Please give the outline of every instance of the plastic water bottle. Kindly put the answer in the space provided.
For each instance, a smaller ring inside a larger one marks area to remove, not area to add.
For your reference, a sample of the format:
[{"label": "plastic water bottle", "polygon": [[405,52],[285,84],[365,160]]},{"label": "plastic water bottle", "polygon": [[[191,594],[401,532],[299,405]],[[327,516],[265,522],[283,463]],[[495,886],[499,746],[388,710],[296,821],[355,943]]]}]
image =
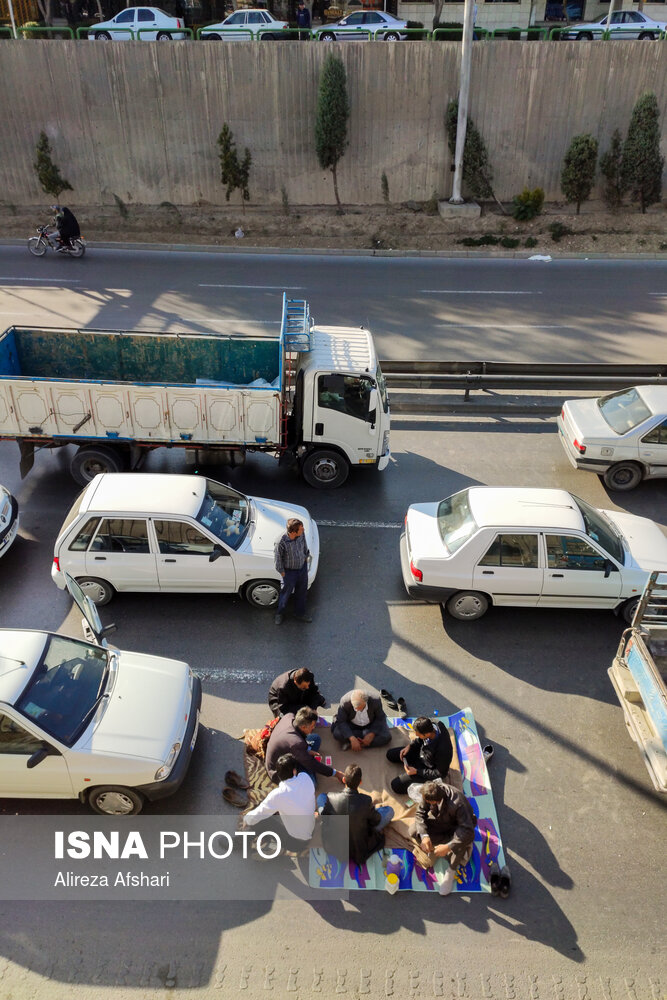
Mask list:
[{"label": "plastic water bottle", "polygon": [[432,715],[436,717],[439,716],[439,711],[436,709],[435,708]]}]

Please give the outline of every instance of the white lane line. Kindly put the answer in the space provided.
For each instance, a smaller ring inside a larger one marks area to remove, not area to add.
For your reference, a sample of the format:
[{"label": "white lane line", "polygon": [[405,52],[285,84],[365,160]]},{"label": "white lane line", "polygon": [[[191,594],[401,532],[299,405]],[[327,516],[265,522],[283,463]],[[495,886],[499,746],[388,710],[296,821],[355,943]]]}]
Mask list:
[{"label": "white lane line", "polygon": [[540,291],[519,291],[497,290],[458,290],[436,289],[421,289],[419,293],[434,294],[461,295],[539,295],[544,294]]},{"label": "white lane line", "polygon": [[315,518],[318,527],[355,528],[375,528],[396,530],[402,527],[402,522],[378,522],[356,521],[334,521],[322,520]]},{"label": "white lane line", "polygon": [[0,281],[5,281],[12,282],[16,281],[35,282],[44,282],[52,284],[63,283],[80,283],[80,279],[68,279],[46,278],[23,277],[5,276],[0,276]]},{"label": "white lane line", "polygon": [[567,325],[543,325],[521,324],[470,324],[447,323],[443,324],[436,324],[436,328],[473,329],[477,329],[520,330],[524,329],[528,330],[551,329],[572,329]]},{"label": "white lane line", "polygon": [[199,287],[221,288],[240,289],[253,289],[284,290],[303,290],[304,286],[291,286],[281,285],[277,286],[263,285],[231,284],[217,284],[199,283]]},{"label": "white lane line", "polygon": [[247,670],[230,668],[202,668],[192,670],[201,680],[218,682],[223,681],[230,682],[237,682],[261,684],[266,684],[271,682],[273,675],[269,673],[251,669]]},{"label": "white lane line", "polygon": [[270,321],[260,320],[242,320],[216,319],[203,316],[199,317],[195,316],[189,317],[180,317],[178,322],[185,323],[193,323],[214,325],[239,327],[244,325],[252,327],[260,325],[281,325],[281,321],[275,320]]}]

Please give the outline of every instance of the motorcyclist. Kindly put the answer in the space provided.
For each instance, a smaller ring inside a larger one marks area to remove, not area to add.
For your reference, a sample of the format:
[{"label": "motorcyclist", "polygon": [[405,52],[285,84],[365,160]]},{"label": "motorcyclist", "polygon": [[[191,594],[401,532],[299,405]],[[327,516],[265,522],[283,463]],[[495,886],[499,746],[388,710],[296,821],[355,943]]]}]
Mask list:
[{"label": "motorcyclist", "polygon": [[71,247],[71,240],[80,237],[80,228],[76,218],[68,207],[56,205],[52,205],[51,209],[55,214],[54,221],[58,231],[59,239],[61,246],[57,249],[65,249]]}]

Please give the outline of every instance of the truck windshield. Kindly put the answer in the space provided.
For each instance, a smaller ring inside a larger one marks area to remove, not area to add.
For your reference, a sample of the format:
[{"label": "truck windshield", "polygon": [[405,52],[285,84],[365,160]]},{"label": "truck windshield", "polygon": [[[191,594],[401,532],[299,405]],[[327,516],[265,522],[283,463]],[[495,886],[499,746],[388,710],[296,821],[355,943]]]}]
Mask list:
[{"label": "truck windshield", "polygon": [[611,429],[617,434],[622,435],[633,429],[651,416],[651,412],[639,394],[636,387],[619,391],[600,398],[597,402],[598,407],[602,416]]},{"label": "truck windshield", "polygon": [[478,529],[470,508],[468,490],[464,490],[444,500],[439,504],[437,517],[439,530],[444,544],[450,553],[455,553]]},{"label": "truck windshield", "polygon": [[58,635],[53,635],[48,638],[41,660],[25,690],[16,704],[17,709],[40,725],[43,730],[67,746],[72,746],[78,734],[81,724],[105,689],[108,677],[109,654],[104,648]]},{"label": "truck windshield", "polygon": [[230,487],[212,480],[206,479],[206,491],[196,520],[234,549],[238,548],[246,534],[250,516],[250,502],[248,498]]},{"label": "truck windshield", "polygon": [[624,566],[624,550],[620,534],[603,513],[577,497],[573,496],[583,518],[585,530],[589,537],[596,542],[620,564]]},{"label": "truck windshield", "polygon": [[386,380],[379,363],[376,370],[376,381],[379,395],[382,403],[383,410],[386,414],[389,409],[389,399],[387,391]]}]

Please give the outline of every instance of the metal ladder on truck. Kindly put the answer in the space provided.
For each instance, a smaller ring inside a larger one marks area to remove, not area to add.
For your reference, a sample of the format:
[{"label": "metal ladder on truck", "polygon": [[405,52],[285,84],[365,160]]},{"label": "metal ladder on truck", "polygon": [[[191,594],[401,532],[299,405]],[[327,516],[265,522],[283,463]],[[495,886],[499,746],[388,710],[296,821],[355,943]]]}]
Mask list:
[{"label": "metal ladder on truck", "polygon": [[667,625],[667,572],[652,572],[633,617],[632,627],[640,630],[642,626],[657,625]]},{"label": "metal ladder on truck", "polygon": [[313,323],[310,315],[309,304],[304,300],[288,298],[283,292],[283,305],[280,338],[283,363],[283,381],[282,434],[281,438],[284,443],[287,439],[287,427],[288,415],[292,412],[296,383],[297,354],[312,351],[312,331]]}]

